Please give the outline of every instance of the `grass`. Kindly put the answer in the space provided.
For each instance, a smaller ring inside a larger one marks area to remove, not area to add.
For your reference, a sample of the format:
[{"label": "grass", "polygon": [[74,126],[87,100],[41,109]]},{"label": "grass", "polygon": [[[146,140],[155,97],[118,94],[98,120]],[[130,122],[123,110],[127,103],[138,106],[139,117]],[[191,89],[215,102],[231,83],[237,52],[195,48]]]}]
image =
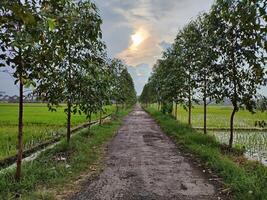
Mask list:
[{"label": "grass", "polygon": [[[232,110],[232,106],[214,105],[208,105],[207,110],[207,127],[210,128],[229,128],[230,126],[230,118]],[[250,113],[249,111],[240,109],[236,114],[235,118],[234,125],[237,128],[254,128],[255,126],[255,121],[260,121],[265,120],[266,122],[267,116],[267,112],[262,112],[258,111],[254,114]],[[192,123],[193,127],[203,127],[203,106],[199,105],[194,105],[192,111]],[[181,106],[179,107],[178,108],[178,112],[177,116],[179,121],[186,123],[188,122],[188,112]],[[153,107],[155,108],[158,106],[154,104]]]},{"label": "grass", "polygon": [[[18,196],[22,199],[54,199],[54,192],[48,189],[57,188],[61,191],[69,182],[74,182],[81,173],[86,172],[93,171],[100,167],[99,161],[103,158],[104,151],[103,149],[107,141],[108,141],[116,134],[116,130],[120,127],[122,117],[127,115],[130,110],[121,110],[118,114],[117,118],[101,126],[94,126],[91,130],[85,129],[72,137],[69,147],[64,140],[54,148],[44,152],[34,161],[23,164],[23,177],[20,183],[16,183],[14,179],[14,169],[8,170],[7,172],[0,174],[0,199],[13,199]],[[67,159],[62,161],[57,159],[62,157]]]},{"label": "grass", "polygon": [[170,116],[164,115],[152,107],[147,108],[147,110],[158,122],[164,131],[176,142],[178,146],[200,158],[205,165],[210,168],[220,176],[224,181],[226,187],[230,189],[235,200],[267,200],[267,168],[260,164],[255,162],[246,161],[246,160],[241,163],[235,162],[236,158],[234,155],[226,154],[221,150],[221,145],[216,140],[213,136],[201,134],[197,132],[193,129],[182,123],[179,123]]},{"label": "grass", "polygon": [[[48,139],[52,138],[56,135],[65,133],[66,121],[66,115],[64,112],[66,105],[62,104],[57,110],[56,112],[52,112],[48,111],[46,104],[36,103],[26,103],[24,106],[24,143],[25,149],[28,149],[35,145]],[[17,135],[18,127],[17,129],[18,119],[18,104],[8,103],[0,103],[0,159],[16,154]],[[87,121],[86,116],[77,114],[72,116],[72,126],[77,126],[77,125]],[[111,113],[115,111],[115,106],[106,106],[106,113]],[[92,120],[98,119],[99,115],[97,114],[92,115]]]}]

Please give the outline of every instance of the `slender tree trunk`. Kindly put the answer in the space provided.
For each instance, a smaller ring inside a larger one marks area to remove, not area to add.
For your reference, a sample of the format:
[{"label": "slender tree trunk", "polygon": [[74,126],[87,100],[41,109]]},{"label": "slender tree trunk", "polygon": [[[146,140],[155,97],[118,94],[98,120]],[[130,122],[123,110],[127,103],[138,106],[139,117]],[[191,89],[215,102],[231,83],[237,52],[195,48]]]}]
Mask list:
[{"label": "slender tree trunk", "polygon": [[[231,100],[232,101],[233,109],[230,120],[230,133],[229,144],[229,148],[232,148],[233,146],[234,122],[235,113],[238,111],[237,101],[238,97],[237,90],[237,83],[236,78],[238,75],[238,73],[235,66],[236,66],[236,62],[235,51],[232,51],[231,54],[232,65],[229,66],[232,68],[233,78],[233,84],[234,94]],[[237,44],[237,38],[233,38],[232,40],[232,44],[235,45]]]},{"label": "slender tree trunk", "polygon": [[204,134],[207,134],[207,105],[206,98],[204,98]]},{"label": "slender tree trunk", "polygon": [[[70,143],[71,131],[71,112],[72,104],[73,102],[71,98],[72,96],[72,92],[71,86],[73,86],[72,81],[72,63],[71,50],[71,46],[72,45],[68,44],[68,75],[67,73],[68,79],[68,83],[67,87],[68,91],[68,95],[70,95],[70,97],[68,97],[67,104],[67,141],[68,145]],[[75,51],[75,48],[74,49]]]},{"label": "slender tree trunk", "polygon": [[119,109],[117,101],[116,102],[116,114],[118,114]]},{"label": "slender tree trunk", "polygon": [[174,102],[173,101],[172,108],[172,114],[175,119],[176,119],[175,113],[176,115],[175,111],[175,107],[176,103]]},{"label": "slender tree trunk", "polygon": [[235,105],[231,115],[230,122],[230,136],[229,143],[229,147],[232,148],[233,144],[233,136],[234,132],[233,134],[234,130],[234,118],[236,111],[237,113],[237,108]]},{"label": "slender tree trunk", "polygon": [[157,108],[159,112],[160,108],[160,102],[158,102],[158,108]]},{"label": "slender tree trunk", "polygon": [[188,101],[189,99],[188,105],[189,109],[188,120],[188,125],[191,126],[192,122],[191,124],[192,119],[191,121],[192,116],[191,118],[192,114],[192,105],[191,94],[191,90],[189,87],[189,95],[188,99],[189,97]]},{"label": "slender tree trunk", "polygon": [[[101,126],[102,124],[102,110],[100,110],[99,125]],[[102,109],[102,108],[101,107],[101,109]]]},{"label": "slender tree trunk", "polygon": [[92,113],[90,111],[89,116],[89,132],[91,131],[91,127],[92,117],[91,119]]},{"label": "slender tree trunk", "polygon": [[175,103],[175,119],[178,120],[178,115],[177,117],[178,111],[177,113],[178,109],[178,105],[179,104]]},{"label": "slender tree trunk", "polygon": [[207,134],[207,90],[206,92],[207,88],[207,81],[205,76],[204,87],[204,93],[203,97],[204,107],[204,134]]},{"label": "slender tree trunk", "polygon": [[17,164],[16,173],[15,177],[17,181],[19,181],[21,177],[21,169],[23,153],[23,84],[21,75],[20,74],[19,89],[19,111],[18,128],[18,142],[17,151],[18,149],[17,158]]},{"label": "slender tree trunk", "polygon": [[67,142],[69,145],[71,133],[71,104],[68,100],[67,107]]}]

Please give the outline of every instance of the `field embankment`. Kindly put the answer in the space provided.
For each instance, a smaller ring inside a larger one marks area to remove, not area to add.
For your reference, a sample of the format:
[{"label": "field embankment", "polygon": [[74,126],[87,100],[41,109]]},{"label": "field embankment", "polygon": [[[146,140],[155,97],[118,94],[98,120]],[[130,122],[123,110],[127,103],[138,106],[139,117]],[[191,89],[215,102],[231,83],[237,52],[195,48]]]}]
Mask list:
[{"label": "field embankment", "polygon": [[212,136],[202,134],[182,123],[178,122],[170,116],[164,115],[152,107],[146,109],[157,121],[165,132],[176,142],[177,146],[181,148],[181,150],[189,152],[200,158],[202,163],[222,178],[227,188],[227,192],[231,193],[237,200],[265,200],[267,196],[267,168],[260,163],[248,161],[242,156],[227,152],[223,149],[221,144]]}]

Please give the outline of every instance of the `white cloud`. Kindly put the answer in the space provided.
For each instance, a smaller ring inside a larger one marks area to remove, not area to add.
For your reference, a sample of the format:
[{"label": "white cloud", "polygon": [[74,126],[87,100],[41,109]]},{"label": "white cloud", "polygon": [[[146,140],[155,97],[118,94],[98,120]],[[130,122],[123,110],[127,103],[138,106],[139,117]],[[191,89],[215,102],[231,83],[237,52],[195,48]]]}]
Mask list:
[{"label": "white cloud", "polygon": [[[137,0],[133,1],[119,0],[112,0],[108,1],[104,0],[97,0],[96,2],[100,8],[100,12],[104,12],[103,15],[104,24],[103,29],[104,35],[104,39],[108,39],[106,44],[109,46],[117,45],[119,49],[115,50],[115,46],[113,49],[116,53],[111,52],[110,55],[116,55],[121,58],[124,59],[127,64],[132,65],[137,65],[141,63],[146,63],[152,66],[160,56],[162,51],[162,40],[166,43],[171,43],[174,39],[179,29],[181,28],[201,12],[209,10],[214,0],[163,0]],[[131,36],[141,29],[145,30],[150,36],[140,45],[133,51],[131,47]],[[112,40],[113,36],[117,40],[119,36],[123,39],[115,44]],[[128,32],[120,31],[126,27],[128,28]],[[119,25],[120,30],[116,31]]]},{"label": "white cloud", "polygon": [[[95,0],[98,6],[103,19],[103,33],[108,49],[108,54],[113,57],[118,57],[124,60],[129,65],[128,69],[134,80],[137,93],[140,94],[144,85],[147,81],[152,69],[153,64],[161,57],[162,51],[169,47],[173,41],[178,31],[193,18],[195,18],[200,12],[209,10],[213,2],[213,0],[140,0]],[[145,36],[140,44],[134,47],[132,41],[131,36],[141,31]]]}]

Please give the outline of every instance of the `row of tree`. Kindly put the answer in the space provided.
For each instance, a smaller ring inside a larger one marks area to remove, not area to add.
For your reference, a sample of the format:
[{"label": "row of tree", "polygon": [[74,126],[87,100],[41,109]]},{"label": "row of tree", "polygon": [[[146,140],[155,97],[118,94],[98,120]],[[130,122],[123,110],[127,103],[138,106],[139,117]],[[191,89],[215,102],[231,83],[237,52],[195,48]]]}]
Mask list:
[{"label": "row of tree", "polygon": [[117,59],[109,60],[106,55],[106,49],[102,39],[101,25],[102,21],[96,5],[89,0],[82,1],[66,0],[18,0],[14,1],[6,0],[0,0],[0,67],[6,67],[12,70],[13,77],[15,78],[15,84],[19,84],[19,103],[18,146],[16,180],[19,180],[21,176],[21,165],[23,153],[23,106],[24,92],[26,87],[31,87],[37,96],[48,103],[49,110],[54,111],[59,104],[63,102],[67,104],[66,112],[67,116],[67,141],[70,142],[71,118],[72,113],[85,113],[88,118],[91,119],[91,114],[98,112],[102,113],[104,106],[115,102],[118,104],[134,104],[136,97],[133,81],[123,62]]},{"label": "row of tree", "polygon": [[192,21],[179,32],[172,46],[163,53],[162,59],[158,60],[154,67],[152,76],[151,76],[140,97],[140,101],[144,103],[158,102],[161,106],[164,112],[171,110],[173,101],[176,105],[175,112],[175,116],[177,116],[177,104],[183,104],[188,110],[188,124],[191,125],[191,111],[193,102],[198,102],[200,98],[204,108],[204,133],[207,133],[207,105],[211,100],[219,102],[226,98],[231,100],[233,108],[230,120],[230,135],[229,146],[232,147],[233,140],[234,117],[239,108],[244,107],[252,113],[256,105],[255,101],[259,87],[266,84],[265,75],[266,75],[267,25],[267,2],[264,0],[217,0],[210,11],[199,16],[196,20]]}]

